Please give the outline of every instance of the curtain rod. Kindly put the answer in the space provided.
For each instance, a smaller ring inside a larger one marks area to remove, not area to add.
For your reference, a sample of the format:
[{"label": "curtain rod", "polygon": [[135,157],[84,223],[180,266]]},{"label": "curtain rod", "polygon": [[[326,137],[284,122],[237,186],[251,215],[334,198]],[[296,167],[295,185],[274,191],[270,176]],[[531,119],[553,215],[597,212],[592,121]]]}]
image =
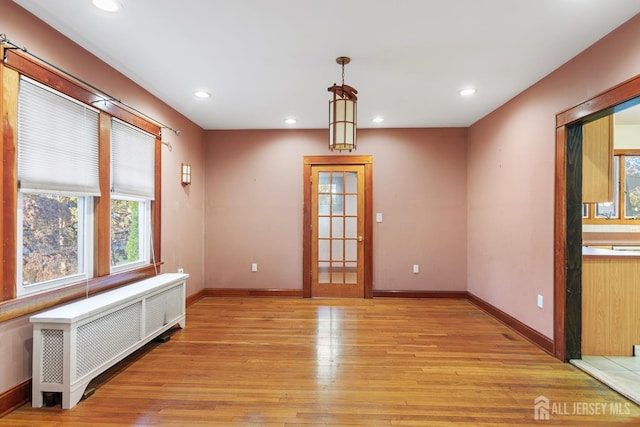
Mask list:
[{"label": "curtain rod", "polygon": [[[11,49],[16,49],[21,51],[61,73],[86,86],[96,91],[99,95],[105,98],[96,102],[104,101],[116,104],[119,104],[132,111],[157,124],[162,128],[167,129],[175,133],[176,137],[180,135],[180,130],[175,129],[149,116],[141,111],[119,99],[114,97],[108,93],[63,69],[36,55],[25,48],[18,45],[9,40],[5,33],[0,33],[0,44],[5,44],[11,46]],[[171,144],[162,140],[163,144],[168,146],[171,151]],[[2,61],[6,62],[6,54]]]}]

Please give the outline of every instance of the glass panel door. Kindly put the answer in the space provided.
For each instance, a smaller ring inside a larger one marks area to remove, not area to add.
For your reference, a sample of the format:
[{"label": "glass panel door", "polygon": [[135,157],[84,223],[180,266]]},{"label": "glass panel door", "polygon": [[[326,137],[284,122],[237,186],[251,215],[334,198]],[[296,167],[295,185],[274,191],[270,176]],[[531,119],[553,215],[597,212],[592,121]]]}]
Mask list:
[{"label": "glass panel door", "polygon": [[356,164],[346,166],[314,166],[312,170],[312,202],[313,206],[312,229],[313,260],[312,273],[312,296],[347,297],[360,297],[364,295],[362,262],[363,254],[363,232],[364,228],[363,203],[364,199],[363,190],[364,167]]}]

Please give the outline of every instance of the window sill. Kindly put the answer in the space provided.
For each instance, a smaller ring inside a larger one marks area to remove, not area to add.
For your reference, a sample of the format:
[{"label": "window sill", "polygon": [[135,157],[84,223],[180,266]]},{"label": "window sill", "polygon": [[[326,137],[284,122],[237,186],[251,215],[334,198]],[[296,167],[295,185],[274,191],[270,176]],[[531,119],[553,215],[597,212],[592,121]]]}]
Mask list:
[{"label": "window sill", "polygon": [[630,225],[637,226],[640,222],[640,218],[628,218],[624,219],[614,218],[609,219],[603,218],[598,218],[594,219],[588,218],[583,218],[583,224],[610,225]]},{"label": "window sill", "polygon": [[583,231],[582,236],[582,245],[628,245],[633,246],[640,245],[640,232],[627,230],[617,231]]},{"label": "window sill", "polygon": [[0,302],[0,322],[2,322],[30,314],[78,299],[85,297],[87,294],[90,296],[112,289],[126,285],[155,275],[156,269],[160,267],[161,263],[155,265],[151,264],[144,267],[116,274],[95,278],[88,281],[58,289],[32,295],[26,295],[22,297]]}]

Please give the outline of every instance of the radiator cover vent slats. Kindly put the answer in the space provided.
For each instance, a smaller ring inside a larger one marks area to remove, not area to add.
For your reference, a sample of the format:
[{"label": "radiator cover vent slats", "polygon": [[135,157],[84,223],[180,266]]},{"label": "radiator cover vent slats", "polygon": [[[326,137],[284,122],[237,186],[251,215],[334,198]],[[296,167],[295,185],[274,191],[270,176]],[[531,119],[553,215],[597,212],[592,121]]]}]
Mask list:
[{"label": "radiator cover vent slats", "polygon": [[77,352],[76,379],[81,377],[127,349],[141,339],[140,332],[141,328],[140,324],[142,307],[143,303],[139,302],[120,309],[81,326],[77,330]]},{"label": "radiator cover vent slats", "polygon": [[63,331],[58,329],[42,329],[42,346],[43,362],[41,372],[43,382],[47,383],[62,384],[63,382]]},{"label": "radiator cover vent slats", "polygon": [[146,301],[146,328],[145,333],[148,334],[167,324],[169,319],[173,319],[180,314],[181,309],[180,304],[180,297],[181,289],[177,288],[173,288],[149,297]]}]

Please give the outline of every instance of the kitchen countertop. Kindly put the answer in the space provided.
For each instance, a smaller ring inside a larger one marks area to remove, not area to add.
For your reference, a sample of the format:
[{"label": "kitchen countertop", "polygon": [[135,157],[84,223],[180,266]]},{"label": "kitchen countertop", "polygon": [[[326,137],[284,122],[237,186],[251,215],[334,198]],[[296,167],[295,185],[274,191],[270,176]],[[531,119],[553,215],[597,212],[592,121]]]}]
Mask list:
[{"label": "kitchen countertop", "polygon": [[587,247],[583,246],[582,251],[582,256],[603,256],[626,257],[636,257],[640,258],[640,251],[618,250],[597,248]]}]

